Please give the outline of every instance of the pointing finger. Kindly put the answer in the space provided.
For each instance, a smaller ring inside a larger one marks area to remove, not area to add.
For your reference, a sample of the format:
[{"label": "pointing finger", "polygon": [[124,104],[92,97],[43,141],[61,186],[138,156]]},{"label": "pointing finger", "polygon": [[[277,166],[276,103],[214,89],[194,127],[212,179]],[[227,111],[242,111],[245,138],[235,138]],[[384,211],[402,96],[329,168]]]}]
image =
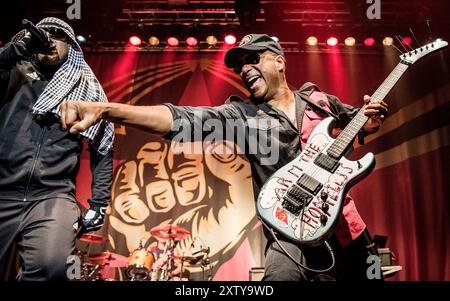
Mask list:
[{"label": "pointing finger", "polygon": [[70,133],[73,134],[77,134],[85,131],[88,127],[94,123],[88,118],[84,118],[84,119],[80,121],[74,125],[70,128]]},{"label": "pointing finger", "polygon": [[67,103],[68,102],[64,101],[61,103],[60,110],[61,108],[61,113],[60,120],[61,118],[62,127],[65,129],[67,129],[66,119],[67,107]]}]

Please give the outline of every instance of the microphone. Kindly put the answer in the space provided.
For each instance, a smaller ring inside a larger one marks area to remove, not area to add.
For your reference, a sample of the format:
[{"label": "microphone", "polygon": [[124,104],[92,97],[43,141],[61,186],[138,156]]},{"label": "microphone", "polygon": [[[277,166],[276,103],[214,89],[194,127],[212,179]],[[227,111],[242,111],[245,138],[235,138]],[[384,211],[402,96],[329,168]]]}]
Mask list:
[{"label": "microphone", "polygon": [[49,38],[36,27],[33,23],[26,19],[22,19],[22,26],[29,31],[32,36],[39,42],[44,49],[51,49],[52,44]]}]

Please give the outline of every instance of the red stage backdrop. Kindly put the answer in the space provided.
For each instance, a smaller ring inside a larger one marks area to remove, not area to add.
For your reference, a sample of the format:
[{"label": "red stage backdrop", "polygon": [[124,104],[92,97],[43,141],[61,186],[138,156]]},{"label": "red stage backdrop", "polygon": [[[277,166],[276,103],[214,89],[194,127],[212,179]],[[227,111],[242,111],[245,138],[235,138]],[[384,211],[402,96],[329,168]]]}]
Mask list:
[{"label": "red stage backdrop", "polygon": [[[209,274],[216,280],[248,280],[250,267],[264,266],[264,251],[265,241],[260,224],[256,218],[250,177],[251,171],[244,157],[237,155],[224,156],[216,153],[191,155],[188,151],[174,150],[169,142],[134,129],[116,126],[114,179],[111,204],[108,211],[107,224],[101,232],[109,237],[108,250],[126,255],[141,244],[150,245],[155,242],[148,231],[154,226],[171,223],[185,227],[192,234],[178,245],[179,251],[187,251],[192,244],[211,247],[211,270],[202,270],[200,266],[190,266],[193,279],[206,279]],[[413,66],[386,100],[390,106],[389,116],[379,132],[367,138],[365,145],[356,149],[352,156],[358,157],[369,151],[376,153],[377,164],[373,173],[350,191],[372,234],[388,236],[387,246],[395,253],[396,264],[402,266],[402,271],[390,279],[407,280],[450,280],[449,232],[450,156],[450,93],[449,72],[450,58],[448,51],[436,54]],[[139,53],[130,51],[119,54],[88,54],[87,60],[102,83],[111,102],[119,102],[137,105],[153,105],[169,102],[180,105],[221,105],[231,93],[243,96],[247,93],[238,76],[223,65],[223,53]],[[336,95],[344,102],[354,105],[362,105],[362,95],[372,93],[398,62],[398,56],[390,50],[370,54],[342,53],[287,53],[288,83],[296,89],[305,81],[312,81],[328,93]],[[77,195],[83,205],[90,194],[89,162],[84,154],[77,185]]]}]

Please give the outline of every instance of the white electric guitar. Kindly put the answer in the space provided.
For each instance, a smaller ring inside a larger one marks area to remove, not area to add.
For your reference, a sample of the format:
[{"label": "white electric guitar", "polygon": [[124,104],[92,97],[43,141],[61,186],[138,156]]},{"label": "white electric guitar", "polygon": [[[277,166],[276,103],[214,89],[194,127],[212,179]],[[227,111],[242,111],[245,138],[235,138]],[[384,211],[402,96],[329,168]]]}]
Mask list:
[{"label": "white electric guitar", "polygon": [[[373,170],[375,163],[374,155],[370,152],[358,161],[347,160],[344,155],[349,149],[358,133],[362,129],[368,118],[364,113],[364,106],[335,140],[330,135],[335,121],[333,117],[326,118],[314,129],[304,149],[299,156],[273,174],[263,186],[257,200],[257,209],[259,217],[266,224],[280,234],[294,242],[306,245],[316,245],[330,236],[340,217],[346,195],[349,189],[364,178]],[[447,46],[448,42],[437,40],[422,47],[413,50],[400,56],[401,60],[387,78],[370,98],[377,100],[383,100],[410,65],[430,54]]]}]

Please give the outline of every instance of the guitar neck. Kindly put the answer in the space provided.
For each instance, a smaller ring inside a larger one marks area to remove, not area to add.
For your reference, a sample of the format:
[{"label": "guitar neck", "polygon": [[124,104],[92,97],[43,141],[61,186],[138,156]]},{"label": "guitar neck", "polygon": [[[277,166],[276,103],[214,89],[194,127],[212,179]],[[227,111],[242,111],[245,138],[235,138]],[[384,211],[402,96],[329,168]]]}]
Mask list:
[{"label": "guitar neck", "polygon": [[[364,113],[366,105],[364,105],[352,120],[345,128],[336,139],[330,147],[327,152],[327,154],[337,159],[342,157],[348,148],[352,145],[354,140],[358,133],[363,127],[369,118]],[[389,75],[373,94],[371,98],[375,100],[383,100],[385,97],[392,89],[410,65],[400,62]]]}]

